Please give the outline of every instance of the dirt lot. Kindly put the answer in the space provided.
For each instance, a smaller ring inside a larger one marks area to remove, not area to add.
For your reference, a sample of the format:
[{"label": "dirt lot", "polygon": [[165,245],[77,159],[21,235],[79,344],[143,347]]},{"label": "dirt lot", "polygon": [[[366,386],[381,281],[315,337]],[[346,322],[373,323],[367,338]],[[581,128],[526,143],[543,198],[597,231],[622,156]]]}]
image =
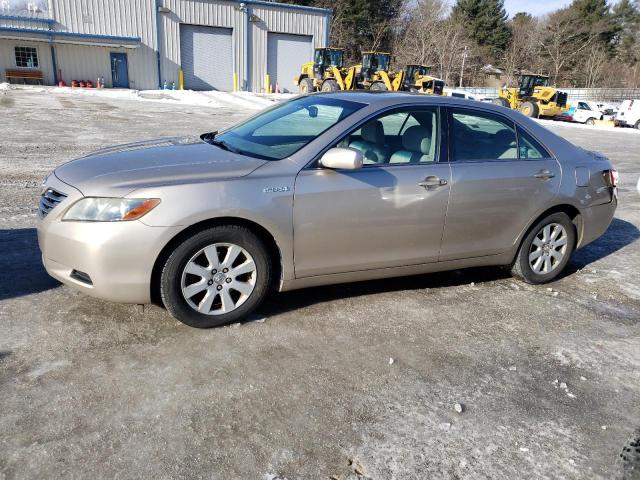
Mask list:
[{"label": "dirt lot", "polygon": [[184,327],[159,308],[116,305],[84,296],[52,281],[41,267],[35,232],[35,207],[42,177],[61,162],[105,145],[153,137],[215,130],[251,112],[246,111],[14,90],[0,93],[0,478],[212,478],[216,479],[337,478],[414,479],[437,478],[640,478],[619,456],[640,434],[640,230],[640,196],[634,187],[640,173],[640,136],[633,132],[608,132],[558,125],[551,128],[577,144],[609,154],[621,173],[620,208],[606,236],[575,254],[567,276],[551,285],[536,287],[514,281],[498,269],[480,269],[306,290],[277,295],[247,324],[205,331]]}]

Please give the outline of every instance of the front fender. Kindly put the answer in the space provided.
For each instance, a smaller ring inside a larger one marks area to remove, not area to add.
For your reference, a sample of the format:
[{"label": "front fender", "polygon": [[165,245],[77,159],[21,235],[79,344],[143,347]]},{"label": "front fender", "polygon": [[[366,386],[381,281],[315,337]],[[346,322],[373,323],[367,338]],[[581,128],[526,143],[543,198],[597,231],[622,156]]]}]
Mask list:
[{"label": "front fender", "polygon": [[179,227],[180,232],[198,223],[218,218],[236,218],[256,223],[267,231],[273,237],[281,252],[283,279],[293,278],[293,181],[287,184],[287,178],[242,178],[224,181],[185,185],[172,185],[159,188],[142,189],[131,194],[147,198],[161,198],[161,204],[140,220],[147,225],[153,227]]}]

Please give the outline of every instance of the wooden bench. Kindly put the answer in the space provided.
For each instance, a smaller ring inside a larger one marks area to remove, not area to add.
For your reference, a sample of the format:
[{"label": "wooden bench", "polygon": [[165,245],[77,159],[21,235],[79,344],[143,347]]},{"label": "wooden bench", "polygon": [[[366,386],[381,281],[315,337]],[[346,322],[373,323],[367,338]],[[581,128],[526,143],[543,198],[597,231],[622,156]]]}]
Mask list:
[{"label": "wooden bench", "polygon": [[12,80],[16,79],[20,79],[26,84],[27,80],[31,80],[36,81],[41,85],[43,84],[43,73],[41,70],[29,69],[6,69],[5,74],[6,79],[9,83],[13,83]]}]

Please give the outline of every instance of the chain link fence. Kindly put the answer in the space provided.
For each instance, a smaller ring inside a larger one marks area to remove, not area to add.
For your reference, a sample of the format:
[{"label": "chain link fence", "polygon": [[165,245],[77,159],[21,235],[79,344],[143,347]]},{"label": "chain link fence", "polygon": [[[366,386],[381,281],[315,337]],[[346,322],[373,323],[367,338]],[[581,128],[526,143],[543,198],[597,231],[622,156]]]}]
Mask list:
[{"label": "chain link fence", "polygon": [[[626,88],[560,88],[561,91],[567,92],[569,101],[588,100],[615,102],[620,102],[626,99],[640,99],[640,89]],[[498,96],[498,89],[490,87],[463,87],[455,89],[468,92],[478,97],[495,98]]]}]

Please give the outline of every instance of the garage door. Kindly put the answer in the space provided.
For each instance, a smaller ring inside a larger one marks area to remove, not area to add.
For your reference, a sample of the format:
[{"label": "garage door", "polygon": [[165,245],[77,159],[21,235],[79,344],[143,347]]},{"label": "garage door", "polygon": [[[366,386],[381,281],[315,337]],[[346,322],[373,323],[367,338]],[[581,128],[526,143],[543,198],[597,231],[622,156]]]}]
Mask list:
[{"label": "garage door", "polygon": [[270,77],[270,82],[275,89],[276,81],[281,92],[293,92],[297,93],[298,87],[294,85],[293,77],[300,73],[300,67],[304,63],[312,60],[313,52],[313,38],[309,36],[296,35],[276,33],[268,33],[268,44],[267,71]]},{"label": "garage door", "polygon": [[233,62],[232,29],[180,24],[180,33],[181,65],[184,75],[184,84],[186,89],[197,90],[214,90],[231,91],[233,87]]}]

